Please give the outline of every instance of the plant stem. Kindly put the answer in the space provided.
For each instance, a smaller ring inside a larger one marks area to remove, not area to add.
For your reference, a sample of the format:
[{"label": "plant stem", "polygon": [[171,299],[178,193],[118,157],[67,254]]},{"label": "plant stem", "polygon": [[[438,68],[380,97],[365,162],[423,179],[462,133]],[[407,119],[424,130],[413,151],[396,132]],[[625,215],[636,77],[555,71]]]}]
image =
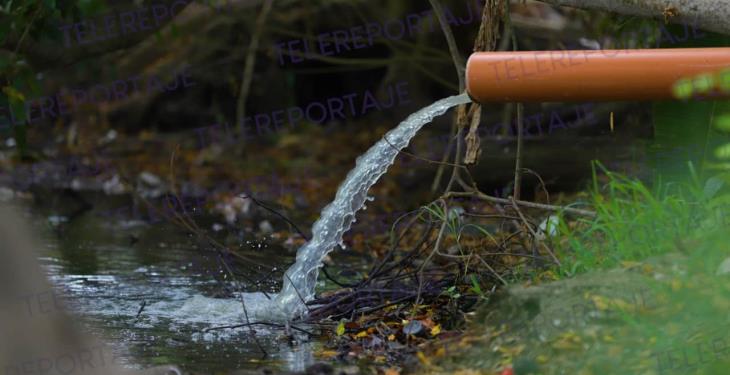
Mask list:
[{"label": "plant stem", "polygon": [[258,16],[254,28],[255,28],[251,40],[245,59],[245,66],[242,75],[241,85],[237,105],[235,124],[239,122],[245,117],[245,106],[250,90],[255,64],[255,54],[258,48],[259,42],[264,26],[265,21],[272,8],[273,0],[265,0],[262,7],[261,11]]},{"label": "plant stem", "polygon": [[447,42],[458,77],[459,83],[459,94],[465,91],[465,65],[459,51],[449,24],[445,17],[444,12],[439,0],[429,0],[430,3],[438,19]]}]

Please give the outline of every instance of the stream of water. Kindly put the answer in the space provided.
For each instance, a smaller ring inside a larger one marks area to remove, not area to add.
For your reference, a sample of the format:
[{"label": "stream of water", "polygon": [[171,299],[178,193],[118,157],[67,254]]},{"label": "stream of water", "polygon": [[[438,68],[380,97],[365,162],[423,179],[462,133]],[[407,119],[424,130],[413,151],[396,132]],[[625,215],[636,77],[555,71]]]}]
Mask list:
[{"label": "stream of water", "polygon": [[[338,245],[344,247],[342,240],[343,234],[347,232],[355,221],[355,213],[365,206],[365,202],[374,199],[367,196],[368,191],[393,163],[400,150],[408,146],[410,141],[424,125],[454,106],[471,102],[467,94],[463,94],[440,100],[414,113],[389,132],[366,152],[357,159],[356,164],[338,188],[335,199],[323,209],[320,218],[313,224],[311,240],[298,249],[295,263],[285,273],[282,289],[273,302],[273,308],[266,311],[274,311],[277,317],[289,319],[303,316],[307,312],[305,303],[314,297],[316,282],[323,258]],[[255,295],[250,297],[252,303]]]}]

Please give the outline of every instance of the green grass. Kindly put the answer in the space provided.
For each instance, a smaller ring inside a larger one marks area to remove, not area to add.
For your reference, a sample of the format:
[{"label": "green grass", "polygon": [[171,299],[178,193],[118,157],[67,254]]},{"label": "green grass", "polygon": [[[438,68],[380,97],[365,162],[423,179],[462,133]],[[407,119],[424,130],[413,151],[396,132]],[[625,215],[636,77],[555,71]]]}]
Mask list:
[{"label": "green grass", "polygon": [[[639,180],[608,171],[600,163],[595,163],[590,199],[597,214],[595,219],[579,221],[578,225],[569,226],[565,220],[560,221],[557,253],[563,264],[558,273],[564,278],[594,269],[614,268],[623,262],[638,261],[653,256],[682,250],[683,241],[699,236],[703,233],[727,224],[730,218],[727,212],[728,195],[718,194],[723,186],[707,182],[703,184],[695,177],[690,177],[686,183],[664,183],[657,181],[651,189]],[[601,185],[597,169],[609,180]],[[689,163],[690,176],[696,175]]]},{"label": "green grass", "polygon": [[[651,188],[639,180],[608,171],[596,162],[589,197],[598,217],[591,220],[584,220],[577,225],[568,225],[565,220],[561,220],[557,252],[564,265],[558,270],[559,277],[566,278],[601,269],[633,267],[644,276],[650,295],[647,310],[627,312],[622,316],[624,325],[602,327],[602,334],[614,337],[613,341],[604,343],[601,350],[587,351],[579,356],[585,362],[576,362],[575,367],[587,374],[641,373],[652,374],[697,374],[716,375],[725,374],[730,363],[730,347],[725,334],[730,326],[730,275],[718,274],[718,268],[730,255],[730,195],[716,179],[700,180],[692,165],[688,164],[687,182],[665,183],[657,180]],[[620,354],[617,367],[600,352],[610,348]],[[597,343],[588,332],[576,329],[582,341]],[[559,351],[552,351],[549,358],[566,354]],[[599,176],[596,170],[600,170],[605,178]]]}]

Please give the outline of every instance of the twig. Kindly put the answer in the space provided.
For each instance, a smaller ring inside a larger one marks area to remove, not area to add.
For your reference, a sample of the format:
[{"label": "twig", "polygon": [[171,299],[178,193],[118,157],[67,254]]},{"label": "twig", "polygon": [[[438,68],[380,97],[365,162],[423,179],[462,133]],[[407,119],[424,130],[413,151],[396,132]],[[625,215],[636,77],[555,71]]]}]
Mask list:
[{"label": "twig", "polygon": [[515,164],[514,185],[514,196],[516,200],[519,200],[521,195],[521,189],[522,161],[523,139],[524,126],[523,119],[523,104],[518,102],[517,107],[517,115],[518,131],[517,144]]},{"label": "twig", "polygon": [[417,155],[406,151],[400,150],[394,145],[384,136],[383,139],[386,143],[398,152],[423,161],[427,162],[427,163],[444,165],[448,166],[466,168],[462,165],[449,163],[445,161],[440,162],[435,160],[433,160],[423,157]]},{"label": "twig", "polygon": [[530,254],[513,253],[503,252],[499,252],[495,253],[487,253],[483,255],[494,255],[511,256],[524,257],[531,258],[535,258],[541,260],[547,259],[541,256],[537,256]]},{"label": "twig", "polygon": [[309,241],[309,239],[299,228],[295,223],[282,214],[275,210],[269,207],[262,203],[251,195],[247,194],[243,194],[238,196],[241,198],[246,199],[246,198],[250,199],[257,205],[278,216],[284,220],[294,228],[301,237],[307,241]]},{"label": "twig", "polygon": [[147,304],[146,300],[143,300],[141,305],[135,317],[135,322],[139,320],[139,318]]},{"label": "twig", "polygon": [[[407,231],[415,222],[420,216],[419,215],[412,218],[408,223],[397,239],[391,238],[391,247],[385,257],[373,267],[368,273],[368,278],[362,281],[359,286],[363,286],[366,285],[377,277],[381,271],[383,266],[393,257],[395,256],[395,252],[398,245],[404,236]],[[419,211],[421,209],[408,212],[400,216],[393,225],[395,226],[398,221],[402,218],[405,217],[413,212]]]},{"label": "twig", "polygon": [[[454,164],[460,165],[461,156],[462,152],[462,135],[463,127],[459,124],[457,119],[457,123],[456,144],[456,151],[454,157]],[[445,192],[450,191],[454,184],[457,180],[459,176],[458,173],[460,169],[455,167],[454,167],[449,181],[446,188],[445,187]],[[460,110],[463,106],[460,106]]]},{"label": "twig", "polygon": [[[511,200],[515,210],[523,221],[530,232],[533,236],[533,241],[539,241],[539,237],[540,238],[533,228],[528,223],[521,211],[517,205],[513,196]],[[558,266],[562,266],[560,262],[549,247],[545,245],[541,242],[539,242],[548,252]]]},{"label": "twig", "polygon": [[465,78],[464,80],[465,66],[457,46],[452,31],[448,22],[445,17],[444,12],[439,0],[429,0],[430,3],[438,19],[448,45],[457,74],[459,82],[459,93],[464,92],[465,88]]},{"label": "twig", "polygon": [[442,199],[442,206],[444,210],[446,216],[441,226],[434,248],[428,256],[424,261],[419,268],[418,275],[418,287],[416,299],[414,303],[414,309],[412,313],[415,314],[416,311],[415,306],[419,304],[420,302],[423,285],[423,271],[433,256],[434,254],[438,252],[442,242],[448,221],[448,208],[445,202]]},{"label": "twig", "polygon": [[31,19],[28,23],[21,36],[13,52],[14,55],[16,55],[27,35],[36,18],[40,13],[42,9],[42,7],[39,1],[39,4]]},{"label": "twig", "polygon": [[[232,279],[238,290],[239,299],[241,303],[245,318],[246,324],[249,324],[249,331],[253,338],[256,344],[259,349],[263,354],[263,358],[268,357],[268,353],[259,341],[258,337],[250,324],[250,320],[245,301],[243,297],[243,290],[239,282],[226,262],[222,260],[221,256],[222,263],[226,269],[227,272],[231,275]],[[268,296],[264,291],[264,295],[268,298]]]},{"label": "twig", "polygon": [[508,285],[507,281],[502,278],[488,263],[482,257],[477,254],[476,253],[477,258],[483,263],[488,270],[498,278],[503,285]]},{"label": "twig", "polygon": [[[415,297],[416,296],[412,294],[395,300],[393,301],[376,306],[364,309],[356,312],[360,314],[365,314],[380,310],[406,301]],[[335,315],[331,316],[331,319],[335,319],[342,316],[347,313],[340,313]]]},{"label": "twig", "polygon": [[[514,202],[518,205],[526,207],[558,212],[564,212],[582,216],[592,217],[596,217],[596,212],[591,211],[560,206],[537,203],[532,202],[515,200]],[[472,192],[449,192],[443,195],[442,198],[461,197],[474,197],[483,200],[501,204],[512,204],[513,202],[508,199],[490,196],[478,191]]]},{"label": "twig", "polygon": [[513,220],[516,219],[520,219],[517,217],[508,215],[498,214],[478,214],[466,212],[465,212],[461,214],[468,216],[483,218],[497,218]]},{"label": "twig", "polygon": [[[257,325],[270,326],[280,328],[286,328],[287,326],[282,324],[267,322],[252,322],[250,323],[241,324],[222,326],[212,327],[204,329],[204,332],[207,332],[215,330],[228,329],[233,329],[243,327],[249,327]],[[288,326],[293,329],[307,334],[312,336],[316,336],[311,332],[306,330],[292,325]]]},{"label": "twig", "polygon": [[431,189],[432,193],[436,192],[441,181],[449,155],[450,154],[455,140],[456,132],[456,123],[452,123],[452,127],[450,131],[451,136],[448,143],[443,155],[441,162],[432,183]]},{"label": "twig", "polygon": [[522,233],[522,232],[523,231],[519,230],[513,233],[512,233],[508,236],[502,240],[498,247],[502,249],[506,249],[505,245],[513,238]]},{"label": "twig", "polygon": [[518,214],[524,225],[529,231],[532,235],[532,237],[526,236],[522,237],[529,242],[533,255],[535,256],[533,264],[536,269],[538,268],[540,264],[537,259],[537,257],[539,254],[537,243],[538,243],[540,238],[522,213],[518,206],[513,202],[515,201],[514,197],[510,197],[512,201],[513,208]]},{"label": "twig", "polygon": [[522,168],[522,170],[526,172],[535,176],[539,181],[543,191],[545,193],[546,197],[547,204],[550,204],[550,196],[545,183],[541,176],[536,172],[528,168]]},{"label": "twig", "polygon": [[389,285],[394,281],[398,279],[405,270],[405,264],[412,258],[416,255],[420,253],[423,246],[428,247],[433,242],[428,240],[435,225],[431,224],[427,229],[421,241],[415,246],[411,250],[405,257],[395,264],[387,268],[383,273],[392,271],[392,270],[397,268],[398,270],[394,277],[389,281],[385,283],[385,287]]},{"label": "twig", "polygon": [[327,265],[323,265],[322,270],[325,276],[326,277],[335,284],[340,287],[345,288],[352,288],[358,286],[355,284],[348,284],[341,282],[337,281],[334,277],[329,274],[327,270]]},{"label": "twig", "polygon": [[287,279],[296,293],[301,302],[309,312],[309,307],[308,307],[306,302],[307,302],[302,296],[298,289],[293,282],[290,277],[285,271],[284,275]]},{"label": "twig", "polygon": [[421,247],[428,247],[433,242],[428,239],[430,239],[431,233],[435,225],[430,222],[428,227],[424,233],[424,235],[419,243],[412,248],[402,259],[381,272],[382,273],[386,273],[391,271],[397,268],[398,270],[391,280],[385,283],[385,287],[386,286],[390,285],[393,281],[397,280],[406,268],[405,266],[410,259],[414,257],[421,252]]},{"label": "twig", "polygon": [[237,103],[236,118],[236,123],[245,117],[245,106],[249,93],[253,75],[255,63],[254,57],[259,45],[259,40],[263,30],[265,21],[272,7],[273,0],[264,0],[262,8],[256,20],[254,33],[253,33],[249,47],[246,54],[244,70],[242,74],[241,86]]}]

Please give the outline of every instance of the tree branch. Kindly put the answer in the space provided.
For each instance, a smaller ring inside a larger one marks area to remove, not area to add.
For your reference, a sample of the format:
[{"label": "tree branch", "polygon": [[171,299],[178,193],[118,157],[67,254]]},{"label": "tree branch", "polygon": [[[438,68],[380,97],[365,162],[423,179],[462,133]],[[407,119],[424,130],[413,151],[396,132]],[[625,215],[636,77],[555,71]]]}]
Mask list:
[{"label": "tree branch", "polygon": [[626,15],[631,15],[658,18],[662,18],[673,23],[679,23],[690,24],[706,30],[730,35],[730,7],[727,0],[634,0],[630,1],[622,0],[540,0],[546,3],[580,8],[601,10]]}]

